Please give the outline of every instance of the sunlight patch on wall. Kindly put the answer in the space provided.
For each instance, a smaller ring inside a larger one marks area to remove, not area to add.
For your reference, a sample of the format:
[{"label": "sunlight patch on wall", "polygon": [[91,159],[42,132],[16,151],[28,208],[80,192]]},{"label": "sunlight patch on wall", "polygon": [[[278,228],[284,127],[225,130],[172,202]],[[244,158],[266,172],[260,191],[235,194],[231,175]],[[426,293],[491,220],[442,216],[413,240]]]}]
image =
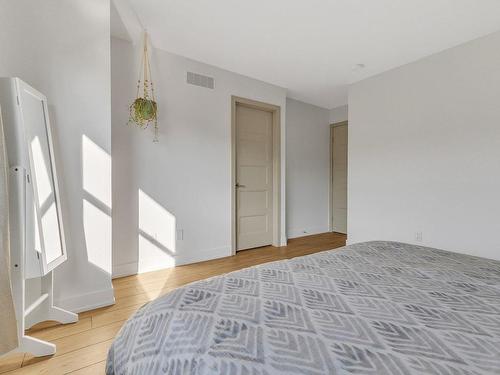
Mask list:
[{"label": "sunlight patch on wall", "polygon": [[112,226],[111,217],[105,213],[88,201],[84,199],[83,204],[84,230],[87,251],[88,261],[111,275],[111,251],[112,239],[111,235],[112,231]]},{"label": "sunlight patch on wall", "polygon": [[158,269],[171,267],[175,265],[176,227],[176,217],[148,195],[139,189],[138,193],[139,195],[139,241],[138,272],[146,272]]},{"label": "sunlight patch on wall", "polygon": [[175,254],[175,236],[176,220],[174,215],[173,215],[158,203],[145,193],[139,189],[139,229],[147,235],[151,237],[168,251]]},{"label": "sunlight patch on wall", "polygon": [[139,234],[139,247],[138,272],[141,273],[148,272],[165,268],[169,268],[175,266],[175,261],[174,257],[164,251],[163,249],[147,239],[141,234]]},{"label": "sunlight patch on wall", "polygon": [[112,268],[112,230],[111,207],[112,198],[111,181],[111,159],[110,155],[86,136],[82,135],[82,181],[84,193],[83,206],[83,219],[87,256],[89,262],[98,267],[107,273],[111,274]]},{"label": "sunlight patch on wall", "polygon": [[86,136],[82,135],[82,148],[83,186],[84,190],[93,196],[109,208],[111,208],[112,200],[111,177],[111,156]]}]

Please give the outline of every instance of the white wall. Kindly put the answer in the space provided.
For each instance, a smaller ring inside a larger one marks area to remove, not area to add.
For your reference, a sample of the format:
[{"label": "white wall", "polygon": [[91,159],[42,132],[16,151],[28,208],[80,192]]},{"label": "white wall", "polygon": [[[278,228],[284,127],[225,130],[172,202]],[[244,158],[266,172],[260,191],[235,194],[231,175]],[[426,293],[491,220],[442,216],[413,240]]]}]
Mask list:
[{"label": "white wall", "polygon": [[349,120],[348,119],[348,107],[349,106],[345,105],[344,106],[336,107],[330,110],[329,113],[329,123],[332,124],[341,122]]},{"label": "white wall", "polygon": [[[152,63],[153,75],[159,106],[160,142],[153,144],[151,131],[125,125],[128,118],[128,107],[134,98],[138,72],[136,64],[140,55],[129,42],[112,37],[112,88],[113,138],[112,153],[114,164],[113,175],[114,199],[113,225],[115,236],[113,240],[113,275],[120,275],[166,267],[174,264],[180,264],[231,255],[230,229],[231,219],[231,183],[230,164],[231,94],[281,106],[282,146],[282,178],[285,179],[285,149],[286,90],[281,88],[197,62],[159,50],[153,50]],[[215,77],[215,89],[211,90],[186,84],[187,70]],[[282,184],[282,207],[284,215],[285,192]],[[183,230],[183,241],[179,237],[179,230]],[[284,242],[285,228],[283,219],[282,230]]]},{"label": "white wall", "polygon": [[350,243],[369,240],[393,240],[416,243],[415,232],[422,232],[424,245],[486,257],[500,259],[500,32],[491,35],[355,84],[350,88],[349,103],[349,128],[348,239]]},{"label": "white wall", "polygon": [[75,311],[113,303],[113,294],[110,279],[111,257],[111,225],[110,221],[111,191],[111,162],[108,156],[111,146],[110,95],[110,61],[109,0],[46,0],[42,2],[26,0],[0,1],[0,76],[18,76],[48,96],[49,107],[55,138],[55,151],[57,159],[67,243],[68,261],[56,270],[56,303]]},{"label": "white wall", "polygon": [[329,110],[291,99],[287,99],[287,233],[289,238],[298,237],[311,234],[329,232],[329,192],[330,170],[330,139]]}]

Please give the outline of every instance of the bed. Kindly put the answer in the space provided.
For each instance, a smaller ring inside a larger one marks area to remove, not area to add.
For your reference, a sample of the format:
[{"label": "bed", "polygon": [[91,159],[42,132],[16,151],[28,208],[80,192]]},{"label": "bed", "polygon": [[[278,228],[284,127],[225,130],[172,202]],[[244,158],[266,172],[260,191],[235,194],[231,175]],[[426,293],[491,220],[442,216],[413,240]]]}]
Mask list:
[{"label": "bed", "polygon": [[393,242],[366,242],[302,257],[268,263],[189,284],[143,306],[122,328],[109,351],[106,369],[108,375],[183,374],[252,375],[295,374],[500,374],[500,262],[441,250]]}]

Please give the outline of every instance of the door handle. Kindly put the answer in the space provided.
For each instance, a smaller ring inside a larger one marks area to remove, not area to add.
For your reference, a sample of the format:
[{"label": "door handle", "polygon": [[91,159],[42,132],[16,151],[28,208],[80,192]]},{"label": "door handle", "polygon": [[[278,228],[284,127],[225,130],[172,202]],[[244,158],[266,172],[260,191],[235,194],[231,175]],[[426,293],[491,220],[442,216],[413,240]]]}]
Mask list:
[{"label": "door handle", "polygon": [[242,185],[238,183],[236,183],[235,187],[238,188],[244,188],[247,186],[243,185]]}]

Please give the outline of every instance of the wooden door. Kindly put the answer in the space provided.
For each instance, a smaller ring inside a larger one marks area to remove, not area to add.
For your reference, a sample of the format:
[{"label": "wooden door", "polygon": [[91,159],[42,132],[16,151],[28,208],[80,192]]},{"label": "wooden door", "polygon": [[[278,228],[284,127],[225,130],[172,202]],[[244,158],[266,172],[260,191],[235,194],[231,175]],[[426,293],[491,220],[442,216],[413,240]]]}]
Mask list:
[{"label": "wooden door", "polygon": [[347,162],[348,128],[347,124],[338,126],[334,126],[332,132],[332,224],[332,231],[347,234]]},{"label": "wooden door", "polygon": [[236,214],[237,250],[259,247],[272,244],[273,239],[273,126],[273,116],[271,112],[236,104]]}]

